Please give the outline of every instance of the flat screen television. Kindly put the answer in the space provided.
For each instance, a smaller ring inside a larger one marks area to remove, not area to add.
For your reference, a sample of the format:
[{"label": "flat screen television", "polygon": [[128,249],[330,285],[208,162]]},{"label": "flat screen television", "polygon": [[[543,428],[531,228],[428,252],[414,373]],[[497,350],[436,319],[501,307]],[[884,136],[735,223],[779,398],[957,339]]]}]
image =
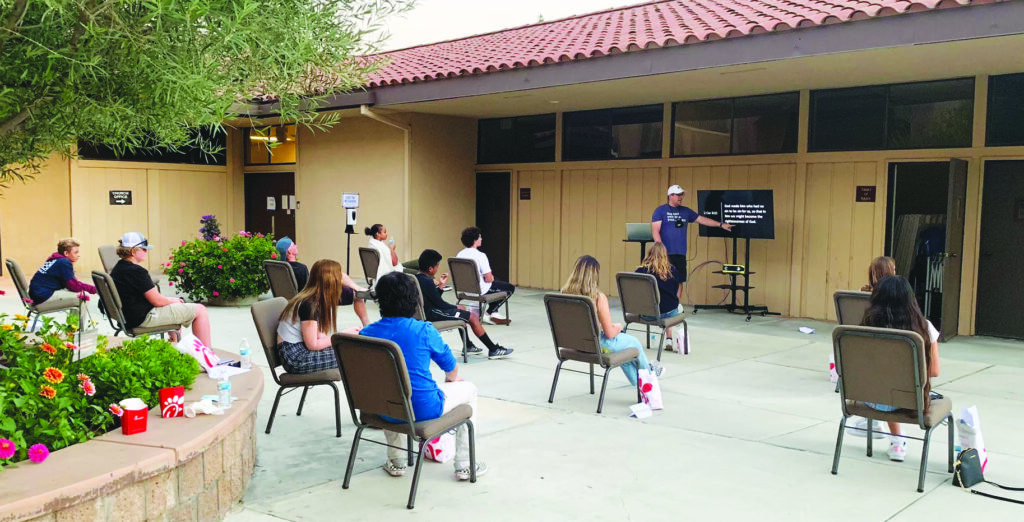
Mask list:
[{"label": "flat screen television", "polygon": [[699,226],[699,235],[703,237],[733,237],[755,239],[774,239],[773,190],[699,190],[698,195],[698,214],[712,219],[733,225],[732,232],[719,228]]}]

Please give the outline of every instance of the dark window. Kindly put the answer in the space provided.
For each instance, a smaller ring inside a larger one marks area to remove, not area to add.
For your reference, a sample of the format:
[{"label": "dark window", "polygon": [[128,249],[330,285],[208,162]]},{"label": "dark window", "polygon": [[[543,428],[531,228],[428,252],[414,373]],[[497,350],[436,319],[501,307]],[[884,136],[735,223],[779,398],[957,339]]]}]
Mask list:
[{"label": "dark window", "polygon": [[1024,74],[1010,74],[989,77],[986,141],[986,146],[1003,146],[1024,145]]},{"label": "dark window", "polygon": [[809,151],[820,151],[950,148],[971,146],[974,80],[961,79],[815,91],[811,93],[811,110]]},{"label": "dark window", "polygon": [[660,158],[662,147],[662,129],[663,109],[661,104],[635,107],[596,110],[564,113],[563,118],[563,161],[653,158]]},{"label": "dark window", "polygon": [[796,152],[799,110],[799,93],[786,93],[773,95],[674,103],[673,156],[746,154],[763,154]]},{"label": "dark window", "polygon": [[555,145],[556,123],[555,113],[540,115],[478,120],[478,153],[477,160],[479,164],[551,162],[555,161]]},{"label": "dark window", "polygon": [[245,165],[286,164],[296,164],[297,152],[297,127],[293,124],[278,126],[246,129],[244,138],[245,146]]},{"label": "dark window", "polygon": [[226,165],[226,133],[223,128],[213,127],[193,131],[193,136],[198,132],[201,140],[205,140],[207,150],[219,150],[211,154],[203,152],[201,148],[196,146],[188,146],[175,150],[147,145],[132,151],[118,151],[111,147],[89,143],[80,140],[78,144],[78,154],[83,159],[147,162],[186,164],[217,165]]}]

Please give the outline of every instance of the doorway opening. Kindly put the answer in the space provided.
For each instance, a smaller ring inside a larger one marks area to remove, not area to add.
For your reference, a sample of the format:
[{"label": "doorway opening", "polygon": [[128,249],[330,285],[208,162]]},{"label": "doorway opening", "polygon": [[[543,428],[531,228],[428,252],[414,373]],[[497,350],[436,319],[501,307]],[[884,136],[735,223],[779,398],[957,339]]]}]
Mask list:
[{"label": "doorway opening", "polygon": [[274,172],[272,173],[244,173],[245,209],[245,226],[247,231],[272,235],[276,239],[287,236],[295,240],[296,227],[295,216],[296,211],[292,206],[295,197],[294,172]]},{"label": "doorway opening", "polygon": [[896,273],[907,278],[913,287],[922,312],[942,333],[942,339],[947,340],[957,334],[959,315],[960,276],[963,235],[963,210],[966,187],[967,162],[955,159],[950,161],[930,162],[901,162],[889,163],[885,253],[896,261]]},{"label": "doorway opening", "polygon": [[511,216],[511,172],[481,172],[476,174],[476,226],[480,228],[483,241],[480,250],[487,254],[495,280],[509,281],[510,236]]},{"label": "doorway opening", "polygon": [[1024,339],[1024,323],[1020,319],[1020,291],[1024,286],[1024,264],[1020,261],[1024,256],[1024,161],[989,161],[985,163],[984,185],[982,197],[981,227],[975,326],[975,334]]}]

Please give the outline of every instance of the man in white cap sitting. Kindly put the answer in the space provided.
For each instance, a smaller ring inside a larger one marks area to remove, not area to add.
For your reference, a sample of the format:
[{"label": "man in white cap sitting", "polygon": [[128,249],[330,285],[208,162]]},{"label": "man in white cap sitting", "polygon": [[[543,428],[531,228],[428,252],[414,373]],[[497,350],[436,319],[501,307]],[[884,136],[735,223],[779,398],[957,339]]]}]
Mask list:
[{"label": "man in white cap sitting", "polygon": [[686,192],[678,185],[673,185],[667,189],[667,203],[656,208],[652,216],[652,234],[655,242],[661,242],[666,248],[670,262],[675,268],[681,279],[678,291],[678,297],[681,303],[684,302],[684,284],[688,275],[686,258],[687,254],[687,243],[686,224],[695,222],[708,227],[720,227],[728,231],[732,230],[732,225],[719,222],[715,220],[699,215],[691,209],[681,204]]},{"label": "man in white cap sitting", "polygon": [[[185,303],[181,298],[169,298],[162,295],[156,287],[148,270],[142,266],[148,256],[148,251],[152,248],[142,233],[130,232],[123,235],[116,250],[119,260],[110,273],[122,303],[122,310],[126,321],[125,328],[168,326],[172,325],[191,326],[194,335],[207,346],[211,346],[211,333],[208,312],[202,304],[194,303]],[[177,331],[171,334],[172,341],[178,341]]]}]

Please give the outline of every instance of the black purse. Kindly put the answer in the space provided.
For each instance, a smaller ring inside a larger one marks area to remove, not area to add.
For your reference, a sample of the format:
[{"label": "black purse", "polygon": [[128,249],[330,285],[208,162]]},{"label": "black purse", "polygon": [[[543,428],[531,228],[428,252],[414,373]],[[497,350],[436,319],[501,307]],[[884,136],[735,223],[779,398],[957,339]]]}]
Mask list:
[{"label": "black purse", "polygon": [[994,495],[982,492],[972,489],[968,489],[978,484],[985,483],[992,485],[1005,490],[1014,491],[1024,491],[1024,488],[1016,488],[1004,486],[984,479],[979,455],[976,449],[969,448],[960,452],[955,462],[953,479],[952,480],[953,485],[957,486],[973,494],[1019,504],[1024,504],[1024,501]]}]

